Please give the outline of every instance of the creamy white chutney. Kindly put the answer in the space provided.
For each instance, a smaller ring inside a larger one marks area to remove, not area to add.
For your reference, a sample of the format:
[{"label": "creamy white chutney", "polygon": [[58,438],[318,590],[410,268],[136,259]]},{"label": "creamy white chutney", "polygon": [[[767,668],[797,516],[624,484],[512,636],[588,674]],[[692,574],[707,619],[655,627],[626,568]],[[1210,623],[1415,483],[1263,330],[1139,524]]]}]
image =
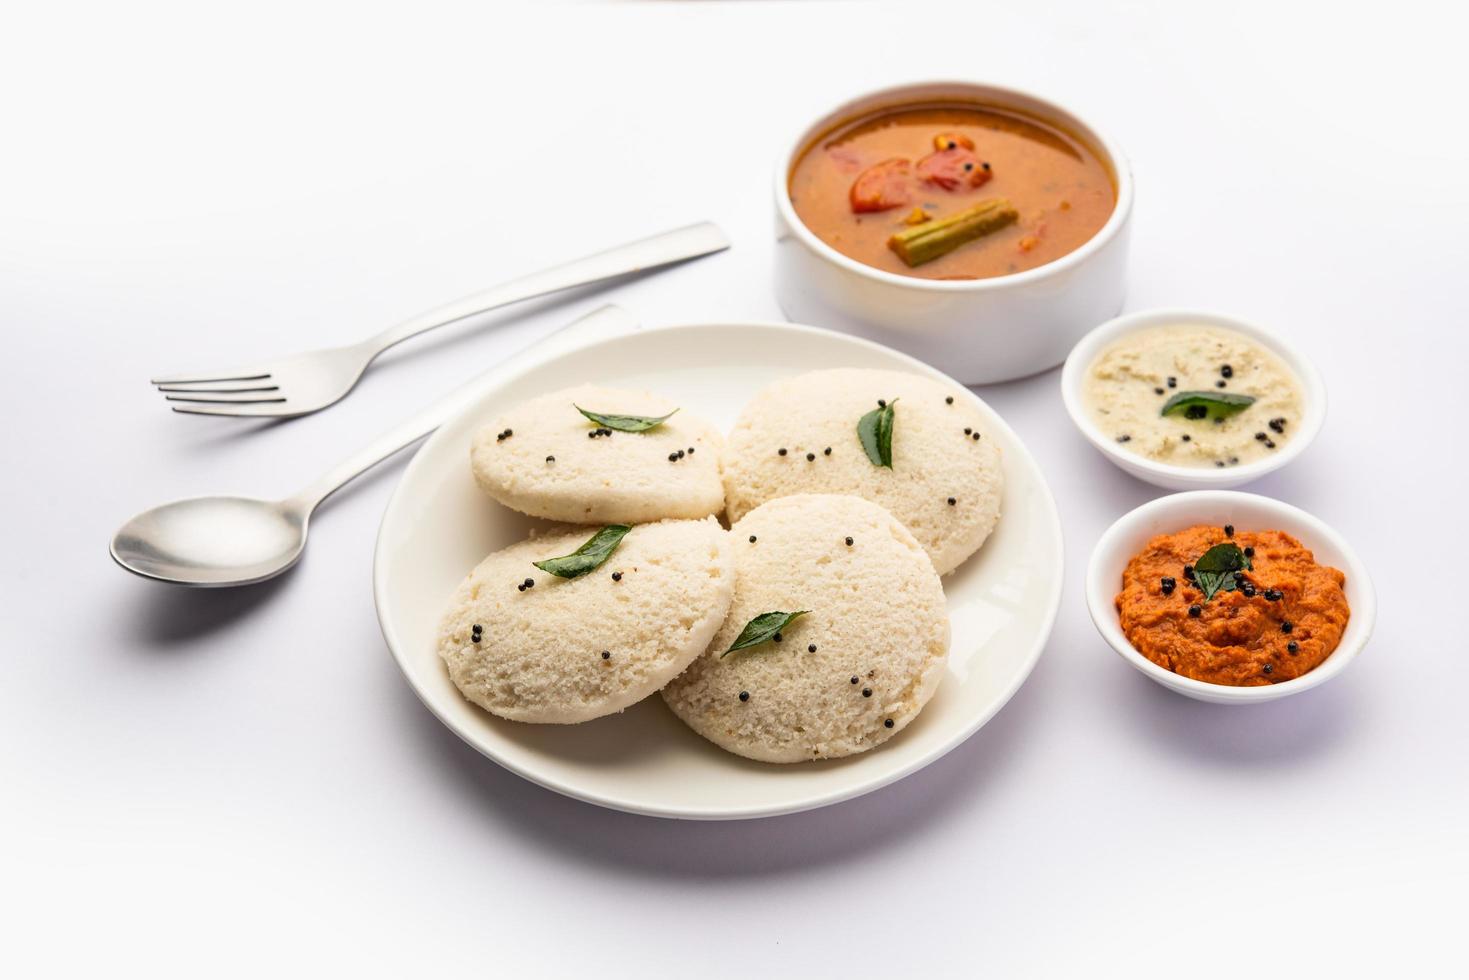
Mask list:
[{"label": "creamy white chutney", "polygon": [[[1092,421],[1126,450],[1155,461],[1177,465],[1226,468],[1262,458],[1279,451],[1300,424],[1304,408],[1303,384],[1279,356],[1253,339],[1229,329],[1183,322],[1132,331],[1102,350],[1087,369],[1082,388],[1083,402]],[[1170,400],[1190,391],[1206,398],[1248,396],[1255,401],[1230,415],[1211,407],[1203,417],[1191,417],[1183,411],[1165,416],[1160,414]]]}]

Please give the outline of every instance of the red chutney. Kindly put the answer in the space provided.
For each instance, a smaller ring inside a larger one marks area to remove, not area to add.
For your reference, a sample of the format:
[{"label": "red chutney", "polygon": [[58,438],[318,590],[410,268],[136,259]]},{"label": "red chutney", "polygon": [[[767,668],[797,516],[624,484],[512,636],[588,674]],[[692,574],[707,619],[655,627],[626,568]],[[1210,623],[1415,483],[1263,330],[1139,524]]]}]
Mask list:
[{"label": "red chutney", "polygon": [[[1196,680],[1232,686],[1262,686],[1299,677],[1318,667],[1338,646],[1351,613],[1343,589],[1345,577],[1340,570],[1315,563],[1313,554],[1293,537],[1281,531],[1235,532],[1231,538],[1220,526],[1200,525],[1153,538],[1126,566],[1116,603],[1123,631],[1136,650],[1161,667]],[[1253,549],[1251,570],[1240,573],[1241,588],[1218,592],[1209,601],[1183,571],[1213,546],[1231,541],[1243,549]],[[1171,592],[1166,590],[1165,577],[1175,582]],[[1190,616],[1190,606],[1199,606],[1199,616]]]}]

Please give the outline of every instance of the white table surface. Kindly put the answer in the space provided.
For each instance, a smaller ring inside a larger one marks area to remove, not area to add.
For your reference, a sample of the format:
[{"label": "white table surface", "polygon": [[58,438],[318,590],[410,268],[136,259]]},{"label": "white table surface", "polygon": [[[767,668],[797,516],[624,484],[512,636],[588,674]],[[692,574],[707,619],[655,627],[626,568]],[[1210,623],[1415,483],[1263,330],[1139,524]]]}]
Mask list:
[{"label": "white table surface", "polygon": [[[1212,4],[993,6],[732,3],[372,9],[257,3],[229,15],[205,5],[36,5],[8,16],[0,65],[0,317],[6,341],[0,685],[0,970],[11,976],[430,972],[459,965],[489,976],[1268,975],[1360,966],[1398,977],[1462,970],[1469,792],[1469,644],[1458,620],[1464,521],[1469,139],[1462,123],[1466,78],[1460,35],[1423,8]],[[125,576],[105,556],[110,531],[135,510],[211,490],[283,495],[377,431],[570,317],[613,299],[654,323],[780,317],[769,290],[771,164],[783,140],[814,112],[856,90],[921,74],[987,77],[1052,93],[1111,131],[1130,154],[1138,183],[1129,309],[1194,304],[1274,323],[1313,355],[1332,392],[1327,429],[1299,463],[1251,488],[1309,509],[1348,536],[1374,571],[1382,611],[1374,641],[1349,673],[1312,693],[1252,709],[1195,704],[1149,683],[1106,648],[1087,620],[1080,581],[1093,540],[1117,515],[1157,494],[1101,459],[1065,421],[1054,373],[981,391],[1029,443],[1056,491],[1067,535],[1064,607],[1041,664],[1011,704],[969,742],[929,769],[860,800],[792,817],[732,824],[675,823],[602,811],[531,786],[483,759],[435,722],[406,686],[378,636],[368,578],[376,525],[402,461],[366,477],[318,515],[309,555],[291,575],[249,591],[182,592]],[[704,216],[730,231],[733,251],[658,276],[501,314],[399,348],[339,407],[295,423],[263,424],[172,416],[144,381],[152,373],[344,341],[490,282]]]}]

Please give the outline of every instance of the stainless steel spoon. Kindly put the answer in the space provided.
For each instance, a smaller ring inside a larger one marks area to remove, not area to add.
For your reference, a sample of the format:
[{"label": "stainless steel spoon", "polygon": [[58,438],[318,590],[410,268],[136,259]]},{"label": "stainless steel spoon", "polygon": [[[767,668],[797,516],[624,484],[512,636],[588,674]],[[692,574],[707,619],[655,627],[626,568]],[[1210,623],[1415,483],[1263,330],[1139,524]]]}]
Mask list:
[{"label": "stainless steel spoon", "polygon": [[[436,429],[474,395],[484,379],[476,379],[368,444],[300,492],[278,501],[236,496],[213,496],[184,499],[156,507],[131,518],[115,534],[109,547],[113,559],[126,570],[152,580],[190,586],[221,587],[246,585],[264,581],[292,567],[305,548],[311,515],[324,500],[355,477]],[[574,346],[587,336],[610,336],[636,329],[636,319],[619,307],[607,306],[561,328],[492,370],[501,375],[510,363],[530,352],[544,353],[547,346]]]}]

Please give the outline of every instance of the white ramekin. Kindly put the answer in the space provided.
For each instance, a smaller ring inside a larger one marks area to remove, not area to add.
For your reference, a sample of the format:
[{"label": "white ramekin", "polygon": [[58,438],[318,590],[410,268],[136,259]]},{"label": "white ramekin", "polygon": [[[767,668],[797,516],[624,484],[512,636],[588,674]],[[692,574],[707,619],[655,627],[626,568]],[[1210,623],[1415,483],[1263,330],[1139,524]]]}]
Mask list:
[{"label": "white ramekin", "polygon": [[[1164,687],[1197,700],[1226,704],[1255,703],[1273,700],[1314,688],[1341,673],[1367,644],[1376,619],[1375,592],[1365,566],[1341,536],[1317,518],[1297,508],[1268,497],[1235,491],[1194,491],[1165,496],[1146,503],[1123,516],[1104,533],[1093,550],[1086,575],[1086,599],[1091,618],[1104,639],[1129,664]],[[1284,531],[1300,540],[1320,564],[1337,568],[1346,575],[1345,594],[1351,611],[1348,623],[1337,649],[1317,668],[1297,678],[1268,686],[1238,687],[1209,683],[1181,676],[1155,664],[1137,651],[1123,634],[1115,602],[1126,564],[1155,535],[1175,532],[1197,524],[1232,525],[1239,529]]]},{"label": "white ramekin", "polygon": [[[1243,485],[1289,463],[1305,451],[1325,423],[1326,393],[1321,377],[1309,361],[1276,334],[1244,320],[1212,312],[1178,309],[1166,309],[1131,313],[1111,320],[1086,334],[1067,357],[1061,379],[1062,396],[1068,414],[1081,433],[1114,464],[1134,476],[1153,485],[1175,490],[1230,488]],[[1220,469],[1163,463],[1131,451],[1093,423],[1082,396],[1087,370],[1105,348],[1132,331],[1170,324],[1193,324],[1230,329],[1250,338],[1278,355],[1299,379],[1303,389],[1303,416],[1280,450],[1258,460]]]},{"label": "white ramekin", "polygon": [[[777,237],[774,278],[777,301],[791,321],[841,329],[896,348],[937,366],[965,384],[984,384],[1026,376],[1058,365],[1081,333],[1118,312],[1123,302],[1133,183],[1127,162],[1117,145],[1070,111],[1049,100],[1016,89],[964,81],[928,81],[880,89],[843,103],[808,126],[788,145],[775,170]],[[881,108],[939,100],[976,102],[1040,118],[1087,142],[1116,178],[1117,204],[1105,225],[1079,249],[1040,267],[1011,275],[973,280],[930,280],[877,270],[837,252],[808,229],[795,213],[787,181],[796,158],[811,142],[841,122]]]}]

